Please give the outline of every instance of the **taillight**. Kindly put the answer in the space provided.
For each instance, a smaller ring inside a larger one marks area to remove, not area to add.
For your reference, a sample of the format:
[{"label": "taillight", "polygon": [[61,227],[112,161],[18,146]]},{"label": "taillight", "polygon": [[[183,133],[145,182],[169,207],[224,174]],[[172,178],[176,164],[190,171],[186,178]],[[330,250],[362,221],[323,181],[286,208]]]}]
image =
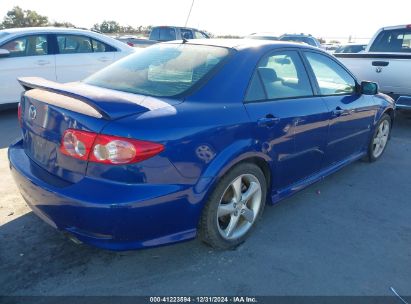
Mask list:
[{"label": "taillight", "polygon": [[127,42],[127,46],[128,45],[132,47],[134,47],[134,44],[131,42]]},{"label": "taillight", "polygon": [[84,160],[88,160],[89,156],[91,150],[97,134],[95,133],[77,130],[68,129],[64,132],[62,140],[60,149],[62,153],[76,158]]},{"label": "taillight", "polygon": [[151,142],[132,139],[108,135],[96,134],[96,133],[70,129],[69,129],[64,132],[60,149],[62,153],[79,159],[108,164],[125,164],[138,162],[153,157],[164,150],[164,146],[160,144]]},{"label": "taillight", "polygon": [[18,120],[20,124],[21,127],[22,125],[22,113],[21,104],[19,101],[18,106]]}]

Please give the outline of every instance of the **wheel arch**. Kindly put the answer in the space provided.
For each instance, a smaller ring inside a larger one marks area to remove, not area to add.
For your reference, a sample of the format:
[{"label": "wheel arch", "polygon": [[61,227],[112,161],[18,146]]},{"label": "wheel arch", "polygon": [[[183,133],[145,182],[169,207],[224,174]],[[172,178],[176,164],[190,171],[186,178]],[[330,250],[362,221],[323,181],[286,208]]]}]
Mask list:
[{"label": "wheel arch", "polygon": [[223,165],[215,176],[205,196],[205,203],[212,192],[213,192],[217,185],[220,180],[232,169],[236,166],[243,163],[251,163],[257,165],[262,171],[266,180],[267,192],[267,201],[271,200],[271,193],[273,182],[275,179],[273,172],[273,164],[272,160],[268,155],[261,152],[246,152],[236,157]]},{"label": "wheel arch", "polygon": [[395,119],[395,112],[393,108],[388,108],[384,110],[381,116],[385,114],[389,115],[391,119],[391,128],[393,124]]}]

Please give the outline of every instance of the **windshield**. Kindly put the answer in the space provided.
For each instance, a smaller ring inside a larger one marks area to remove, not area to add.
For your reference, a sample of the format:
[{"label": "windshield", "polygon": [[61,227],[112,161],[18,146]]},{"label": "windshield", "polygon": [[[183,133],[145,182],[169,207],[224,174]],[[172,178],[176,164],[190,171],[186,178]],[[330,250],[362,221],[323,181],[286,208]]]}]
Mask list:
[{"label": "windshield", "polygon": [[84,80],[85,83],[110,89],[152,96],[172,97],[183,93],[191,88],[215,68],[229,53],[228,49],[220,47],[184,44],[157,44],[125,58],[113,64]]}]

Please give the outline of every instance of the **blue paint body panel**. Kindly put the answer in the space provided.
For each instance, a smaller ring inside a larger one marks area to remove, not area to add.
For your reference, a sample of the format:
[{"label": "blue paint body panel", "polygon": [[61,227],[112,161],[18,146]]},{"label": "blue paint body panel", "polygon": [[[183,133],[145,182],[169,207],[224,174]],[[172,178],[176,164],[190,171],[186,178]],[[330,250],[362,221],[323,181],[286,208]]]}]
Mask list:
[{"label": "blue paint body panel", "polygon": [[[53,85],[37,81],[33,86],[86,100],[106,114],[105,119],[92,117],[29,98],[22,98],[23,121],[22,125],[23,139],[9,147],[9,157],[12,174],[24,198],[35,213],[54,227],[69,232],[85,243],[112,250],[124,250],[157,246],[195,238],[200,216],[207,199],[222,176],[236,164],[250,159],[264,161],[270,170],[271,182],[269,186],[271,202],[276,203],[365,155],[368,144],[376,124],[383,113],[395,109],[388,97],[381,94],[372,96],[358,94],[337,96],[318,96],[250,103],[243,103],[247,88],[258,61],[268,52],[284,48],[297,50],[312,49],[306,46],[284,43],[262,43],[256,46],[254,41],[252,46],[237,47],[227,62],[208,80],[187,96],[176,99],[153,98],[77,84]],[[129,165],[109,165],[83,161],[63,155],[59,150],[62,134],[70,128],[161,143],[166,147],[163,152],[147,160]],[[268,114],[274,115],[280,120],[272,125],[262,125],[259,120]],[[32,122],[27,117],[30,104],[38,108],[38,117]],[[347,111],[349,115],[335,116],[331,110],[338,106]]]}]

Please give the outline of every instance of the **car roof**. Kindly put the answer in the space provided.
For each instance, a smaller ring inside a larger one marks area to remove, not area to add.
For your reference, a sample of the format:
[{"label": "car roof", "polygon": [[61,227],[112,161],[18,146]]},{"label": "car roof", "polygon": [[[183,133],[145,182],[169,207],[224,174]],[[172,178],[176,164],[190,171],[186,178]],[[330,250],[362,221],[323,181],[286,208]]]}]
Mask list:
[{"label": "car roof", "polygon": [[196,28],[189,27],[177,26],[164,25],[160,25],[158,26],[154,26],[151,28],[172,28],[183,29],[194,30],[201,31]]},{"label": "car roof", "polygon": [[[261,40],[253,39],[223,39],[214,38],[210,39],[192,39],[188,40],[188,43],[194,45],[202,45],[215,46],[235,49],[238,50],[250,49],[262,46],[274,46],[275,48],[296,47],[302,48],[313,49],[318,50],[318,48],[303,44],[294,42],[286,41]],[[170,44],[174,44],[181,43],[181,40],[175,40],[163,43]]]},{"label": "car roof", "polygon": [[389,30],[400,29],[409,28],[411,25],[398,25],[394,26],[387,26],[380,29],[381,30]]},{"label": "car roof", "polygon": [[74,28],[58,27],[27,27],[25,28],[13,28],[0,30],[0,33],[3,32],[11,34],[28,33],[37,32],[35,33],[42,32],[51,32],[49,31],[56,32],[65,32],[69,31],[72,32],[92,32],[92,31],[85,29]]}]

